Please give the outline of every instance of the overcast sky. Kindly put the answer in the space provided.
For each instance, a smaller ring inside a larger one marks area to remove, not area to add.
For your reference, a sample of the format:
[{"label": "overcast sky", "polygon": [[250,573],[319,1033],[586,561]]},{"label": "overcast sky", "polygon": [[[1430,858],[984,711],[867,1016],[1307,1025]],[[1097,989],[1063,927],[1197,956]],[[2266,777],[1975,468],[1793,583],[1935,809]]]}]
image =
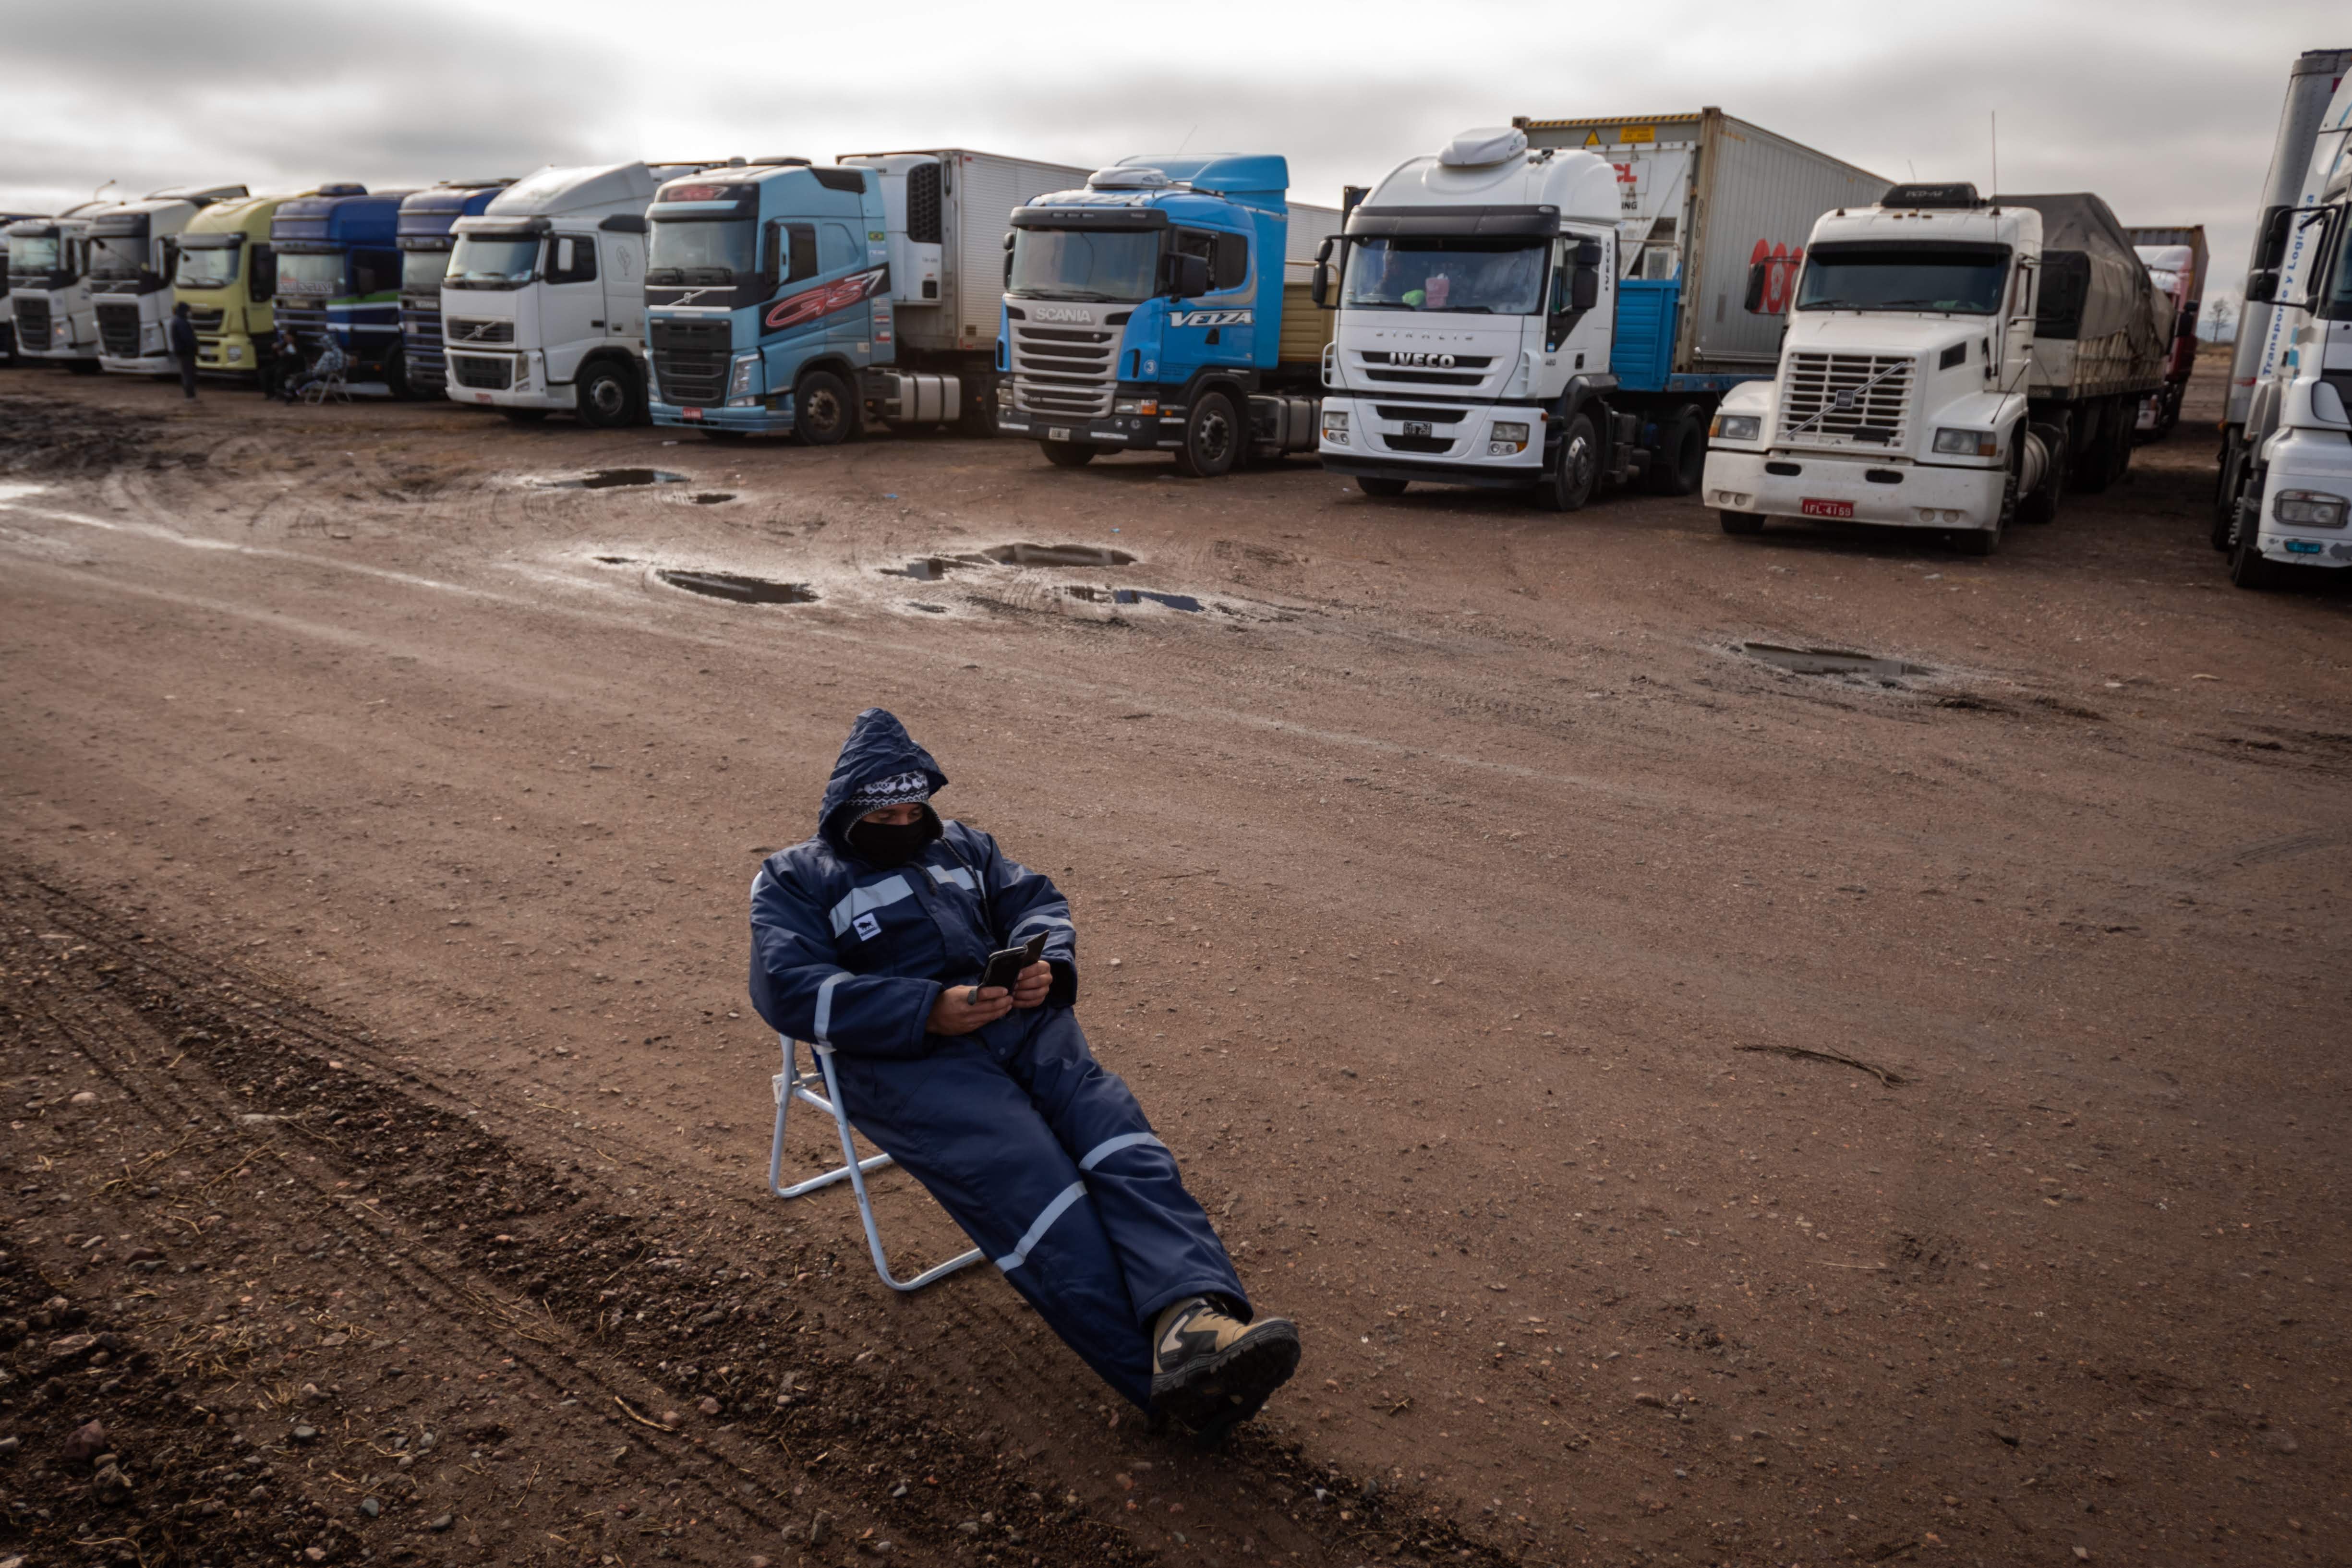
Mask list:
[{"label": "overcast sky", "polygon": [[1287,153],[1296,196],[1327,204],[1466,127],[1511,118],[1659,114],[1712,105],[1891,178],[1991,180],[1989,116],[1998,113],[2001,184],[2013,192],[2094,189],[2129,224],[2205,223],[2213,244],[2215,294],[2240,281],[2289,64],[2305,48],[2352,46],[2352,8],[2339,0],[1977,0],[1965,4],[1660,0],[1627,5],[1360,0],[1305,5],[1197,0],[1162,5],[929,4],[698,7],[601,0],[420,0],[363,7],[332,0],[82,0],[4,6],[8,111],[0,116],[0,211],[53,211],[114,180],[110,195],[172,184],[243,182],[260,192],[349,179],[384,188],[571,163],[959,145],[1090,165],[1175,148]]}]

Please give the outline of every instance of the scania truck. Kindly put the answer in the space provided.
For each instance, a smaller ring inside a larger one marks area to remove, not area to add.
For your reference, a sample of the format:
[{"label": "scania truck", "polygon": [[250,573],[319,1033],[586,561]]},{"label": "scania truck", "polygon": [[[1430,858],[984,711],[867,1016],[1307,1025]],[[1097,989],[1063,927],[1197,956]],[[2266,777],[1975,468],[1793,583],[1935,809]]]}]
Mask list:
[{"label": "scania truck", "polygon": [[102,369],[125,374],[167,374],[176,368],[166,336],[181,238],[191,221],[207,206],[248,196],[246,186],[240,184],[205,188],[176,188],[155,191],[143,199],[118,204],[93,216],[89,225],[89,285]]},{"label": "scania truck", "polygon": [[446,381],[441,323],[441,286],[455,243],[453,226],[457,217],[479,214],[511,179],[444,182],[412,193],[401,201],[396,222],[396,243],[401,256],[400,309],[401,343],[407,386],[416,395],[436,398],[445,391]]},{"label": "scania truck", "polygon": [[2250,590],[2283,586],[2309,575],[2297,568],[2352,568],[2352,76],[2341,79],[2315,132],[2307,168],[2290,200],[2264,211],[2246,299],[2270,307],[2266,332],[2273,345],[2241,425],[2230,432],[2222,467],[2237,484],[2226,542],[2232,582]]},{"label": "scania truck", "polygon": [[1051,463],[1076,468],[1106,452],[1171,451],[1181,473],[1213,478],[1249,459],[1314,448],[1318,386],[1328,341],[1328,315],[1310,302],[1307,279],[1291,280],[1341,225],[1339,211],[1288,202],[1287,160],[1276,154],[1139,155],[1092,174],[1082,188],[1038,195],[1012,213],[999,342],[998,428],[1038,441]]},{"label": "scania truck", "polygon": [[89,201],[54,216],[21,219],[7,228],[9,300],[16,330],[16,352],[24,357],[62,365],[78,374],[96,374],[100,369],[96,324],[89,289],[89,218],[113,204]]},{"label": "scania truck", "polygon": [[[1793,306],[1777,378],[1735,388],[1714,418],[1703,487],[1727,533],[1755,534],[1770,516],[1836,520],[1937,531],[1964,554],[1991,553],[2010,522],[2053,521],[2066,484],[2104,489],[2127,464],[2139,400],[2160,389],[2170,313],[2105,201],[2088,193],[1982,198],[1971,184],[1895,185],[1874,206],[1828,213],[1815,226],[1795,278]],[[1769,263],[1756,264],[1746,302],[1758,309],[1770,287]]]},{"label": "scania truck", "polygon": [[1349,213],[1339,268],[1338,327],[1323,404],[1322,461],[1373,496],[1394,496],[1413,481],[1524,489],[1549,510],[1580,509],[1606,484],[1639,483],[1656,494],[1685,495],[1698,486],[1709,417],[1728,389],[1771,375],[1780,324],[1738,310],[1749,264],[1762,261],[1782,277],[1819,214],[1885,190],[1882,178],[1713,110],[1646,118],[1530,120],[1463,132],[1441,152],[1405,162]]},{"label": "scania truck", "polygon": [[286,199],[273,216],[270,237],[277,258],[276,323],[291,328],[306,357],[314,357],[330,334],[350,361],[345,378],[351,391],[398,397],[408,395],[399,320],[400,258],[396,245],[397,213],[409,189],[370,192],[362,184],[323,184],[314,194]]},{"label": "scania truck", "polygon": [[993,430],[994,338],[1001,296],[1003,217],[1028,197],[1063,186],[1084,171],[955,148],[846,155],[827,168],[795,158],[751,159],[668,183],[653,205],[646,291],[656,425],[698,428],[712,437],[788,432],[813,445],[834,444],[878,425],[951,425],[982,437]]},{"label": "scania truck", "polygon": [[590,426],[614,427],[646,422],[645,309],[646,210],[663,182],[703,168],[702,163],[638,163],[543,168],[499,192],[478,215],[455,220],[456,243],[442,286],[443,327],[451,400],[498,409],[518,423],[544,419],[551,412],[571,412]]},{"label": "scania truck", "polygon": [[289,196],[266,195],[214,203],[194,216],[181,235],[173,287],[174,302],[187,304],[198,344],[199,374],[263,384],[271,371],[268,346],[274,330],[277,262],[270,237],[274,216]]}]

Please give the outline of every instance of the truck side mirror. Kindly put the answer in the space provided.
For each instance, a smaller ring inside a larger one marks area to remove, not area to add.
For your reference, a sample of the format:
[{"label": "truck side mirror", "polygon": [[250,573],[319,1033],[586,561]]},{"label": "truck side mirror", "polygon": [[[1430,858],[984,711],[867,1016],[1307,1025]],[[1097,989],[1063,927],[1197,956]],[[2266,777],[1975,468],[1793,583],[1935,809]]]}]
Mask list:
[{"label": "truck side mirror", "polygon": [[1007,229],[1003,238],[1003,249],[1009,253],[1014,248],[1017,231]]},{"label": "truck side mirror", "polygon": [[1328,308],[1329,271],[1328,261],[1319,258],[1314,264],[1311,276],[1310,297],[1314,305],[1319,308]]},{"label": "truck side mirror", "polygon": [[1570,308],[1577,311],[1588,310],[1595,307],[1598,300],[1600,278],[1599,272],[1593,268],[1579,266],[1570,277]]},{"label": "truck side mirror", "polygon": [[2263,220],[2261,237],[2253,264],[2256,270],[2275,270],[2282,263],[2292,230],[2294,209],[2287,205],[2277,205],[2267,210]]},{"label": "truck side mirror", "polygon": [[2275,301],[2280,275],[2275,267],[2256,269],[2249,275],[2244,289],[2244,299],[2247,303],[2270,303]]},{"label": "truck side mirror", "polygon": [[1602,246],[1596,240],[1588,239],[1578,242],[1573,262],[1579,268],[1594,269],[1601,266],[1603,259]]},{"label": "truck side mirror", "polygon": [[1752,263],[1748,270],[1744,304],[1744,310],[1750,314],[1767,314],[1765,304],[1769,290],[1769,262],[1759,260]]},{"label": "truck side mirror", "polygon": [[1183,299],[1197,298],[1209,292],[1209,263],[1207,258],[1192,254],[1178,253],[1170,258],[1168,291],[1171,298]]},{"label": "truck side mirror", "polygon": [[760,271],[763,290],[772,292],[782,282],[781,246],[781,223],[771,221],[762,227]]}]

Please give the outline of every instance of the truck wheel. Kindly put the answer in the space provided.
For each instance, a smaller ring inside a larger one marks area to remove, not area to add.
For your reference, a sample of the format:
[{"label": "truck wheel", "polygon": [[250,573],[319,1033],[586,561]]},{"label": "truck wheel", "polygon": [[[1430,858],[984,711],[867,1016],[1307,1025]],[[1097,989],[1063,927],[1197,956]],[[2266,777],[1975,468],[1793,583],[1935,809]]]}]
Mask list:
[{"label": "truck wheel", "polygon": [[1232,399],[1223,392],[1208,391],[1194,398],[1186,423],[1183,444],[1177,453],[1177,468],[1188,477],[1205,479],[1223,477],[1233,469],[1241,454],[1244,437]]},{"label": "truck wheel", "polygon": [[608,429],[633,426],[640,422],[640,403],[634,377],[617,362],[601,359],[582,372],[575,384],[576,413],[582,424],[594,428]]},{"label": "truck wheel", "polygon": [[1992,555],[1998,548],[2004,531],[1997,524],[1990,529],[1955,531],[1948,536],[1953,552],[1960,556],[1985,557]]},{"label": "truck wheel", "polygon": [[1763,514],[1728,510],[1722,510],[1717,513],[1724,534],[1737,536],[1749,536],[1758,535],[1764,531],[1767,519]]},{"label": "truck wheel", "polygon": [[969,437],[990,438],[997,435],[996,378],[990,374],[975,374],[962,378],[963,401],[956,428],[959,434]]},{"label": "truck wheel", "polygon": [[1595,429],[1589,417],[1580,413],[1570,417],[1565,427],[1556,459],[1548,466],[1536,489],[1537,501],[1545,510],[1561,513],[1577,511],[1590,502],[1597,485],[1600,458]]},{"label": "truck wheel", "polygon": [[1097,449],[1089,445],[1071,442],[1050,441],[1038,444],[1050,464],[1060,468],[1074,468],[1085,466],[1097,455]]},{"label": "truck wheel", "polygon": [[2070,458],[2058,445],[2064,437],[2054,426],[2042,426],[2034,432],[2042,435],[2049,452],[2042,484],[2032,492],[2021,498],[2016,508],[2016,521],[2028,525],[2045,525],[2055,521],[2064,495]]},{"label": "truck wheel", "polygon": [[2262,555],[2256,544],[2258,523],[2250,520],[2238,530],[2238,537],[2231,547],[2230,561],[2230,579],[2237,587],[2253,591],[2264,591],[2283,586],[2284,570]]},{"label": "truck wheel", "polygon": [[1360,490],[1367,496],[1381,499],[1392,499],[1404,494],[1409,481],[1396,479],[1370,476],[1358,476],[1355,482]]},{"label": "truck wheel", "polygon": [[795,432],[807,446],[834,446],[852,438],[859,432],[859,408],[843,380],[832,372],[819,370],[803,376],[795,390]]},{"label": "truck wheel", "polygon": [[1692,414],[1685,412],[1674,416],[1661,429],[1658,447],[1653,453],[1644,479],[1651,494],[1666,497],[1688,496],[1698,489],[1702,481],[1706,449],[1705,427]]}]

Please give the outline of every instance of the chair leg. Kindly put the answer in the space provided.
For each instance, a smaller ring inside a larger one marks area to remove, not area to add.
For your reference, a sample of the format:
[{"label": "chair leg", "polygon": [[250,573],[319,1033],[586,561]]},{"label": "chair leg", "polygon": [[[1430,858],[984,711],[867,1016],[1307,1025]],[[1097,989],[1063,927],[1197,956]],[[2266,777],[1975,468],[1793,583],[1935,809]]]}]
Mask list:
[{"label": "chair leg", "polygon": [[845,1161],[843,1170],[852,1184],[872,1259],[882,1281],[898,1293],[910,1293],[981,1260],[983,1255],[977,1247],[901,1282],[892,1275],[878,1232],[864,1175],[867,1163],[860,1163],[856,1156],[851,1129],[841,1101],[829,1051],[814,1052],[836,1123]]}]

